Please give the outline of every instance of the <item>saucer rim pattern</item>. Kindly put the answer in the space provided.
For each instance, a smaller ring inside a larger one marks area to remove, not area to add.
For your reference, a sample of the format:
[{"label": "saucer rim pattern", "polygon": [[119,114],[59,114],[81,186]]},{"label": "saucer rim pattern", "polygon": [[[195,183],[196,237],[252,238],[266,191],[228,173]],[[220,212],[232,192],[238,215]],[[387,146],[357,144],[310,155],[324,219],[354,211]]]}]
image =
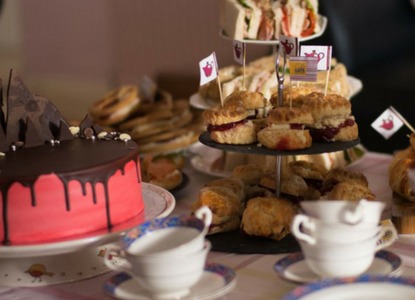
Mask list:
[{"label": "saucer rim pattern", "polygon": [[364,275],[353,277],[348,277],[329,279],[323,280],[302,285],[295,288],[289,293],[284,296],[281,300],[300,300],[304,297],[311,296],[312,294],[328,288],[333,288],[337,286],[348,285],[352,288],[354,284],[370,283],[387,284],[387,283],[400,285],[413,287],[414,289],[415,283],[415,279],[411,278],[403,277],[392,277],[381,275],[376,275],[364,274]]},{"label": "saucer rim pattern", "polygon": [[[183,300],[196,299],[213,299],[221,296],[231,291],[236,284],[237,276],[236,271],[222,264],[211,262],[206,262],[204,272],[211,272],[216,274],[222,278],[224,282],[222,287],[214,290],[197,295],[193,296],[189,295],[183,298]],[[133,280],[132,276],[124,272],[120,272],[109,278],[104,284],[103,289],[105,293],[117,299],[131,299],[128,297],[124,297],[117,295],[117,288],[123,283],[129,280]],[[143,294],[143,298],[138,299],[151,299],[144,295]]]},{"label": "saucer rim pattern", "polygon": [[[290,281],[302,283],[307,283],[315,282],[319,279],[317,278],[311,282],[307,279],[303,279],[299,276],[296,277],[297,279],[291,276],[287,276],[286,272],[287,268],[296,263],[304,260],[304,256],[302,252],[297,252],[291,253],[283,257],[277,261],[274,265],[274,271],[281,277]],[[387,250],[379,250],[375,255],[375,259],[381,259],[389,263],[392,269],[389,273],[384,275],[393,276],[402,268],[402,260],[399,255]]]}]

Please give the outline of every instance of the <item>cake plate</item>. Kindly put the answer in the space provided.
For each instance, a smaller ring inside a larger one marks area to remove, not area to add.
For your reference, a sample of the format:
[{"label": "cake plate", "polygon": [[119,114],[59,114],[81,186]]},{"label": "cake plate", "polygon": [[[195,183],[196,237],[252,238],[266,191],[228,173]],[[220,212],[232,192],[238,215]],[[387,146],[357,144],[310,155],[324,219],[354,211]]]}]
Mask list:
[{"label": "cake plate", "polygon": [[34,245],[0,246],[0,284],[8,286],[40,286],[72,282],[96,276],[111,271],[104,265],[103,258],[108,245],[114,242],[124,233],[131,228],[148,220],[168,216],[173,210],[175,206],[175,198],[171,193],[160,187],[143,182],[143,198],[145,206],[144,214],[116,226],[109,230],[101,231],[69,239]]}]

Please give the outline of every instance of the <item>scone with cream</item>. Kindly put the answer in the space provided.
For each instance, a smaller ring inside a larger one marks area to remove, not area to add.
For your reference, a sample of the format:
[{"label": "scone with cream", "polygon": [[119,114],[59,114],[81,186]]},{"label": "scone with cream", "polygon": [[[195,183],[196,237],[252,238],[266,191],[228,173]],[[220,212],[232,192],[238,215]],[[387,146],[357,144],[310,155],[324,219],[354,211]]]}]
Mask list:
[{"label": "scone with cream", "polygon": [[290,233],[290,227],[297,209],[295,205],[286,200],[273,197],[258,197],[250,200],[243,214],[241,224],[241,230],[246,234],[250,236],[261,237],[277,240],[283,239],[286,235]]},{"label": "scone with cream", "polygon": [[312,115],[306,109],[298,108],[278,107],[270,111],[267,120],[267,126],[258,132],[258,141],[267,148],[278,150],[295,150],[309,148],[312,144],[312,139],[309,130],[305,128],[314,122]]},{"label": "scone with cream", "polygon": [[334,142],[339,141],[350,141],[358,138],[358,127],[354,117],[352,114],[351,102],[347,98],[334,94],[329,94],[325,96],[322,93],[314,92],[307,95],[302,106],[304,108],[310,111],[314,119],[314,123],[309,128],[314,141]]},{"label": "scone with cream", "polygon": [[251,144],[257,142],[257,128],[256,126],[249,117],[249,112],[242,103],[234,103],[226,106],[216,106],[204,111],[202,117],[203,115],[204,122],[207,126],[207,130],[210,134],[210,138],[217,143],[226,144]]}]

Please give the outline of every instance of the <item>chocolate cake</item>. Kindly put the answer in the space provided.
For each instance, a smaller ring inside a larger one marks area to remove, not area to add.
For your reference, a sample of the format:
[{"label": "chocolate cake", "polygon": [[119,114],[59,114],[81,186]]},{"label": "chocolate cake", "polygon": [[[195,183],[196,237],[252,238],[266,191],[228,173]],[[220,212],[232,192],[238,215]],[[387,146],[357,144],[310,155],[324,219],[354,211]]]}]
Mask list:
[{"label": "chocolate cake", "polygon": [[[33,244],[56,241],[111,228],[116,225],[141,215],[145,212],[142,196],[138,146],[129,136],[115,132],[106,132],[98,126],[94,125],[88,115],[77,127],[70,127],[57,108],[45,98],[33,95],[28,89],[18,75],[12,69],[7,91],[7,115],[0,111],[0,238],[5,245]],[[3,107],[2,92],[0,100]]]}]

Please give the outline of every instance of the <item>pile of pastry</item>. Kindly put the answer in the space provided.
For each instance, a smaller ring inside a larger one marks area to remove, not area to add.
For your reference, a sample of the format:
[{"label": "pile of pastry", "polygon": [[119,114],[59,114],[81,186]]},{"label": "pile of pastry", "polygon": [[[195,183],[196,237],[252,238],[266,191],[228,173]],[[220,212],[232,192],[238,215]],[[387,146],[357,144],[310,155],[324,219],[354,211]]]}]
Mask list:
[{"label": "pile of pastry", "polygon": [[152,92],[148,91],[144,92],[144,88],[134,85],[125,85],[111,91],[100,99],[92,104],[89,109],[89,113],[95,123],[105,127],[129,134],[132,138],[139,145],[141,153],[164,153],[186,148],[193,143],[197,141],[199,134],[205,130],[199,115],[192,110],[187,99],[173,99],[170,94],[153,87]]},{"label": "pile of pastry", "polygon": [[[235,91],[243,90],[243,81],[245,80],[245,90],[261,92],[267,98],[277,91],[278,84],[275,69],[275,59],[274,55],[270,55],[252,61],[245,66],[245,71],[242,66],[236,65],[232,65],[219,69],[219,75],[223,96],[225,97]],[[348,75],[346,66],[332,57],[330,72],[327,85],[327,93],[334,93],[348,98],[350,95],[350,84],[348,80]],[[208,100],[214,104],[220,104],[220,93],[217,80],[215,80],[199,87],[199,95]],[[298,83],[301,87],[312,88],[316,91],[324,92],[326,84],[327,71],[319,71],[317,74],[317,82],[304,82]],[[285,85],[290,86],[289,76],[286,73],[285,80]]]},{"label": "pile of pastry", "polygon": [[225,98],[222,105],[218,105],[204,111],[203,118],[211,139],[217,143],[242,145],[258,143],[267,148],[283,151],[305,149],[311,147],[313,141],[327,142],[350,141],[358,138],[358,127],[352,112],[351,102],[346,98],[337,94],[326,94],[315,92],[307,88],[288,88],[283,90],[283,99],[278,99],[278,93],[273,94],[269,100],[261,92],[243,91],[235,91]]},{"label": "pile of pastry", "polygon": [[412,202],[415,202],[415,191],[412,186],[408,174],[409,170],[415,168],[415,133],[410,134],[410,145],[405,149],[396,152],[389,166],[389,184],[393,192]]},{"label": "pile of pastry", "polygon": [[311,201],[328,200],[348,200],[353,201],[363,199],[374,200],[375,196],[369,187],[367,179],[362,173],[339,168],[328,170],[318,164],[305,161],[293,161],[283,166],[281,175],[280,198],[275,197],[275,189],[276,183],[275,172],[264,170],[261,166],[254,164],[241,165],[234,168],[231,177],[216,179],[206,184],[200,191],[197,199],[192,206],[193,211],[204,205],[209,206],[214,216],[209,230],[210,234],[229,231],[239,230],[250,236],[280,240],[290,233],[290,227],[293,217],[299,210],[298,202],[307,200]]}]

